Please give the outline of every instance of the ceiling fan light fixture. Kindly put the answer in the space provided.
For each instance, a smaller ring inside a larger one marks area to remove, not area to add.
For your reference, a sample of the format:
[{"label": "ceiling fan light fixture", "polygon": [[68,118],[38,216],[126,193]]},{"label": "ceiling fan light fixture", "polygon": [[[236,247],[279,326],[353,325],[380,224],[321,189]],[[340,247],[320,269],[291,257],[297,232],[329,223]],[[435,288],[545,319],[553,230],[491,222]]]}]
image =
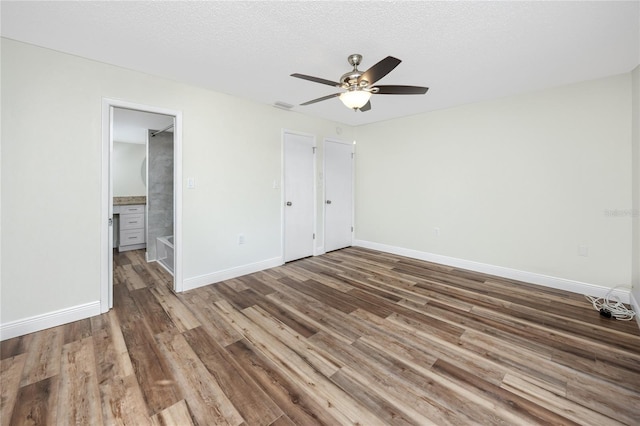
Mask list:
[{"label": "ceiling fan light fixture", "polygon": [[341,94],[339,97],[342,102],[346,106],[351,109],[357,109],[363,107],[369,100],[372,94],[368,91],[360,90],[351,90]]}]

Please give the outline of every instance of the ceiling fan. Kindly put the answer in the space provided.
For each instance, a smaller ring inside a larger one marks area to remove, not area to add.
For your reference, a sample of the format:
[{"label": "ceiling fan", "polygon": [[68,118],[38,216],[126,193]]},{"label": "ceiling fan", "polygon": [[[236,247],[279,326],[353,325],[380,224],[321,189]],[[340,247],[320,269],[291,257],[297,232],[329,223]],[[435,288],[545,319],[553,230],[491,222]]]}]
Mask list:
[{"label": "ceiling fan", "polygon": [[346,73],[340,77],[340,81],[336,82],[312,76],[295,73],[290,76],[344,89],[347,91],[329,95],[308,101],[299,105],[304,106],[337,97],[349,108],[365,112],[371,109],[370,98],[372,94],[384,94],[401,95],[424,94],[428,91],[427,87],[399,85],[373,85],[400,64],[401,60],[388,56],[371,67],[367,71],[363,72],[357,69],[363,59],[361,54],[353,54],[347,57],[349,64],[353,66],[353,70]]}]

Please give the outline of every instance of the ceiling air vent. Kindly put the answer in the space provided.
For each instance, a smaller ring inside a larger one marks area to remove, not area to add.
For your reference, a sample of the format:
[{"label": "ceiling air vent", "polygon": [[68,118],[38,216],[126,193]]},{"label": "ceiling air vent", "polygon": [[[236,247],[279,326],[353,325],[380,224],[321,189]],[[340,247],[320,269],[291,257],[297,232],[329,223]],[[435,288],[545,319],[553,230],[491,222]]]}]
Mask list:
[{"label": "ceiling air vent", "polygon": [[280,101],[276,101],[274,104],[275,107],[286,110],[290,110],[295,105],[290,104]]}]

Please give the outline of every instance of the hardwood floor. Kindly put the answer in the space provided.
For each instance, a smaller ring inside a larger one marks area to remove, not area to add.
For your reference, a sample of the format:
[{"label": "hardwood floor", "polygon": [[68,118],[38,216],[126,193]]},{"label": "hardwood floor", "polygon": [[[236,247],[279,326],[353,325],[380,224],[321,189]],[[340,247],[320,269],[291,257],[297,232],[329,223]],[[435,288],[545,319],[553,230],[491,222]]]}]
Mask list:
[{"label": "hardwood floor", "polygon": [[600,318],[583,296],[358,248],[349,248],[175,295],[168,289],[172,278],[157,264],[146,264],[140,251],[117,254],[114,259],[114,309],[107,314],[1,342],[1,425],[60,424],[191,425],[434,424],[523,425],[527,424],[640,425],[640,333],[636,323]]}]

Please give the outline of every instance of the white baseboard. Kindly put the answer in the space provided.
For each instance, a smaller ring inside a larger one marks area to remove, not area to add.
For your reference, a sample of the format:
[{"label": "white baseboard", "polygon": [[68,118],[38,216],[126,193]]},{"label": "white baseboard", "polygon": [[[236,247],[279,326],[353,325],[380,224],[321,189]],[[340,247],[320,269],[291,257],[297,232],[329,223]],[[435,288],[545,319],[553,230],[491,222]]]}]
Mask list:
[{"label": "white baseboard", "polygon": [[[603,286],[572,280],[509,268],[472,261],[415,250],[362,240],[355,240],[353,246],[357,246],[417,259],[497,276],[510,279],[568,291],[575,293],[603,297],[612,289]],[[616,296],[624,303],[629,303],[631,291],[623,289],[615,289],[611,294]]]},{"label": "white baseboard", "polygon": [[183,291],[189,290],[215,283],[260,271],[282,265],[284,263],[281,256],[261,261],[224,270],[186,279],[183,282]]},{"label": "white baseboard", "polygon": [[630,294],[630,303],[631,307],[636,314],[635,319],[637,323],[639,328],[640,328],[640,301],[636,300],[632,291]]},{"label": "white baseboard", "polygon": [[101,314],[100,301],[96,301],[48,313],[10,322],[0,325],[0,341],[20,336],[80,320]]}]

